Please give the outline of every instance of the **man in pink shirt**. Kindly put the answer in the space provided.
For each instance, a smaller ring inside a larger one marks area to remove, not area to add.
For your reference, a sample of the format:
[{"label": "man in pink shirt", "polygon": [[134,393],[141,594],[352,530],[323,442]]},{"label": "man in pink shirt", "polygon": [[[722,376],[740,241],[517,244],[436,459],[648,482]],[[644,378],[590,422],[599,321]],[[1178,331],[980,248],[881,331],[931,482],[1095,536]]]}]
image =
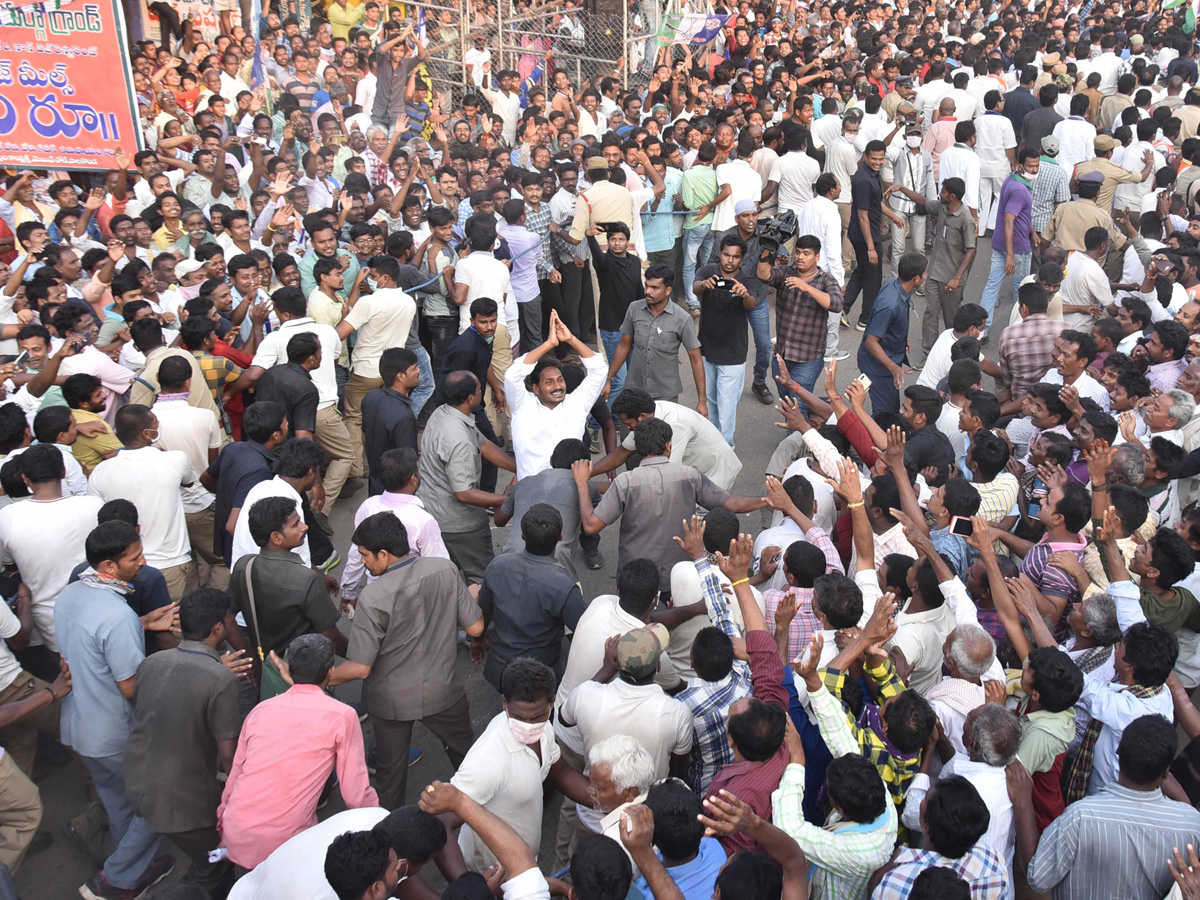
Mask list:
[{"label": "man in pink shirt", "polygon": [[379,807],[378,795],[369,784],[361,727],[354,709],[324,693],[334,662],[334,644],[322,634],[308,634],[294,639],[287,649],[292,686],[286,693],[260,703],[245,720],[218,812],[218,826],[231,861],[247,869],[255,867],[287,840],[317,823],[316,808],[327,779],[336,767],[340,792],[348,808]]}]

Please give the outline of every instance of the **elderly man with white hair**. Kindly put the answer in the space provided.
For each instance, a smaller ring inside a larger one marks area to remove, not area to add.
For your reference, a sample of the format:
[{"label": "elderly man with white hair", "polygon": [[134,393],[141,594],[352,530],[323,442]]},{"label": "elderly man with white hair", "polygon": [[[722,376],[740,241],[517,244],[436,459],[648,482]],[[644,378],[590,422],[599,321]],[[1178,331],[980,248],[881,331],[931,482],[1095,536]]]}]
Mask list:
[{"label": "elderly man with white hair", "polygon": [[967,751],[963,742],[963,727],[969,714],[987,701],[982,679],[996,663],[996,646],[992,637],[980,625],[965,623],[953,628],[943,643],[944,665],[951,673],[926,693],[926,697],[940,721],[944,735],[958,753],[967,756]]},{"label": "elderly man with white hair", "polygon": [[[595,744],[587,753],[589,786],[592,808],[579,807],[580,822],[591,831],[610,837],[623,847],[618,830],[622,812],[629,806],[644,802],[651,785],[658,780],[655,761],[648,750],[634,738],[625,734],[615,734]],[[638,869],[634,866],[635,878]]]},{"label": "elderly man with white hair", "polygon": [[[1014,713],[998,703],[985,703],[970,712],[965,719],[962,738],[968,753],[956,753],[942,768],[937,779],[942,780],[956,775],[964,777],[974,786],[988,807],[991,815],[988,830],[979,842],[992,849],[1012,867],[1015,835],[1012,803],[1007,790],[1006,766],[1016,758],[1021,738],[1020,721]],[[930,788],[931,753],[922,760],[921,771],[915,776],[905,796],[905,805],[901,820],[903,824],[913,830],[920,830],[920,813],[922,802]]]}]

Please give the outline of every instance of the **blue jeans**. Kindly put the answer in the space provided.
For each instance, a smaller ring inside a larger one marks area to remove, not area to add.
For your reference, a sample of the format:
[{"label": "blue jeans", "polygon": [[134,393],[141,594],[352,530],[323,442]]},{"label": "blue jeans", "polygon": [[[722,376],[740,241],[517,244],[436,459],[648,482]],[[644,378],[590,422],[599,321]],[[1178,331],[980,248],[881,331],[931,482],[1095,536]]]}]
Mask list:
[{"label": "blue jeans", "polygon": [[[609,331],[601,330],[600,334],[606,355],[610,363],[622,336],[621,331]],[[610,406],[623,389],[628,369],[628,361],[618,371],[612,381],[608,402]]]},{"label": "blue jeans", "polygon": [[715,238],[712,232],[710,223],[694,227],[685,231],[684,237],[682,274],[688,305],[693,308],[698,307],[699,301],[693,291],[695,271],[698,266],[707,264],[712,251]]},{"label": "blue jeans", "polygon": [[434,392],[434,380],[430,356],[423,346],[418,346],[416,353],[420,375],[419,383],[412,393],[412,410],[414,417],[418,416],[426,403],[432,396]]},{"label": "blue jeans", "polygon": [[[822,376],[825,361],[821,358],[808,362],[793,362],[785,360],[790,375],[793,381],[810,392],[814,390],[817,379]],[[780,386],[779,390],[780,398],[791,397],[796,398],[801,414],[806,416],[808,411],[806,403],[798,396]],[[773,374],[779,375],[777,360],[771,359],[771,367]]]},{"label": "blue jeans", "polygon": [[753,384],[764,384],[770,361],[770,318],[769,295],[765,295],[753,309],[747,312],[747,318],[750,324],[755,346],[755,356],[753,370]]},{"label": "blue jeans", "polygon": [[135,816],[127,795],[122,755],[101,758],[83,757],[109,821],[109,828],[118,846],[105,862],[103,869],[104,878],[112,886],[126,890],[132,889],[148,870],[161,844],[161,836],[155,833],[141,817]]},{"label": "blue jeans", "polygon": [[719,365],[710,363],[706,358],[703,363],[705,372],[706,398],[709,419],[730,446],[734,446],[737,406],[743,391],[745,379],[745,365]]},{"label": "blue jeans", "polygon": [[[993,249],[990,272],[982,295],[981,304],[988,313],[988,326],[990,326],[1002,282],[1005,277],[1006,252],[1002,249]],[[1014,255],[1015,269],[1011,278],[1012,286],[1013,304],[1017,304],[1020,283],[1030,274],[1032,253]]]}]

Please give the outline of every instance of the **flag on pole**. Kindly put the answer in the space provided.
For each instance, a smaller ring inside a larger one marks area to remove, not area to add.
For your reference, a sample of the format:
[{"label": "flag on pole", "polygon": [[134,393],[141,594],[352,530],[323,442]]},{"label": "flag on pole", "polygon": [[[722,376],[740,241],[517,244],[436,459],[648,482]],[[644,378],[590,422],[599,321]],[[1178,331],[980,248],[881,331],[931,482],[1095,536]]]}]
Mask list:
[{"label": "flag on pole", "polygon": [[1182,6],[1186,6],[1185,15],[1185,24],[1184,29],[1186,34],[1194,34],[1195,32],[1197,19],[1200,18],[1200,0],[1168,0],[1164,3],[1162,8],[1164,12],[1171,10],[1177,9]]},{"label": "flag on pole", "polygon": [[421,46],[427,46],[426,29],[425,11],[423,7],[418,8],[416,35]]},{"label": "flag on pole", "polygon": [[700,13],[675,13],[664,16],[657,33],[659,47],[677,44],[699,46],[709,43],[717,37],[730,16]]}]

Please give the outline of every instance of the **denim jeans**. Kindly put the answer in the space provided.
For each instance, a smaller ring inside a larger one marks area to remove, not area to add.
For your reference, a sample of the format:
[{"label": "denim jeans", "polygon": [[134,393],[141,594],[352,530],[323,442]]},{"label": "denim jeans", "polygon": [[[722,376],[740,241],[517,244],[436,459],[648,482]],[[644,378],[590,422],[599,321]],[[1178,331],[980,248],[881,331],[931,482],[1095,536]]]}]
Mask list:
[{"label": "denim jeans", "polygon": [[[601,330],[600,333],[606,356],[610,364],[622,336],[620,331],[609,331]],[[618,371],[612,381],[608,402],[610,406],[623,388],[628,370],[628,361]]]},{"label": "denim jeans", "polygon": [[706,392],[709,419],[730,446],[734,446],[737,406],[743,391],[745,379],[745,364],[723,365],[716,365],[705,359],[703,363],[705,372]]},{"label": "denim jeans", "polygon": [[769,366],[771,353],[770,346],[770,317],[769,294],[761,299],[753,309],[747,312],[747,318],[750,324],[755,346],[755,354],[753,370],[753,384],[764,384]]},{"label": "denim jeans", "polygon": [[707,264],[712,251],[715,238],[709,223],[685,230],[683,250],[684,254],[682,272],[688,307],[698,307],[699,301],[693,291],[695,271],[698,266]]},{"label": "denim jeans", "polygon": [[116,849],[105,862],[103,869],[104,878],[111,886],[126,890],[132,889],[148,870],[161,844],[161,836],[152,831],[144,819],[135,815],[127,796],[122,754],[103,758],[82,757],[86,766],[93,779],[97,793],[108,817],[110,830],[117,843]]},{"label": "denim jeans", "polygon": [[[813,392],[817,379],[821,377],[824,367],[824,361],[821,357],[809,362],[794,362],[785,360],[790,375],[793,381],[810,392]],[[808,409],[806,403],[798,396],[792,392],[780,386],[779,390],[780,398],[789,397],[795,397],[802,415],[807,415]],[[778,376],[778,362],[773,358],[771,364],[772,372]]]},{"label": "denim jeans", "polygon": [[[1006,252],[1002,249],[993,249],[990,272],[983,292],[981,303],[988,315],[988,326],[990,326],[1001,285],[1005,277]],[[1030,274],[1032,253],[1014,254],[1015,268],[1011,278],[1012,286],[1013,304],[1017,304],[1020,283]]]},{"label": "denim jeans", "polygon": [[434,392],[434,380],[430,356],[423,346],[418,346],[415,352],[417,357],[420,375],[419,383],[412,393],[412,410],[414,417],[419,416],[422,409],[426,403],[432,396]]}]

